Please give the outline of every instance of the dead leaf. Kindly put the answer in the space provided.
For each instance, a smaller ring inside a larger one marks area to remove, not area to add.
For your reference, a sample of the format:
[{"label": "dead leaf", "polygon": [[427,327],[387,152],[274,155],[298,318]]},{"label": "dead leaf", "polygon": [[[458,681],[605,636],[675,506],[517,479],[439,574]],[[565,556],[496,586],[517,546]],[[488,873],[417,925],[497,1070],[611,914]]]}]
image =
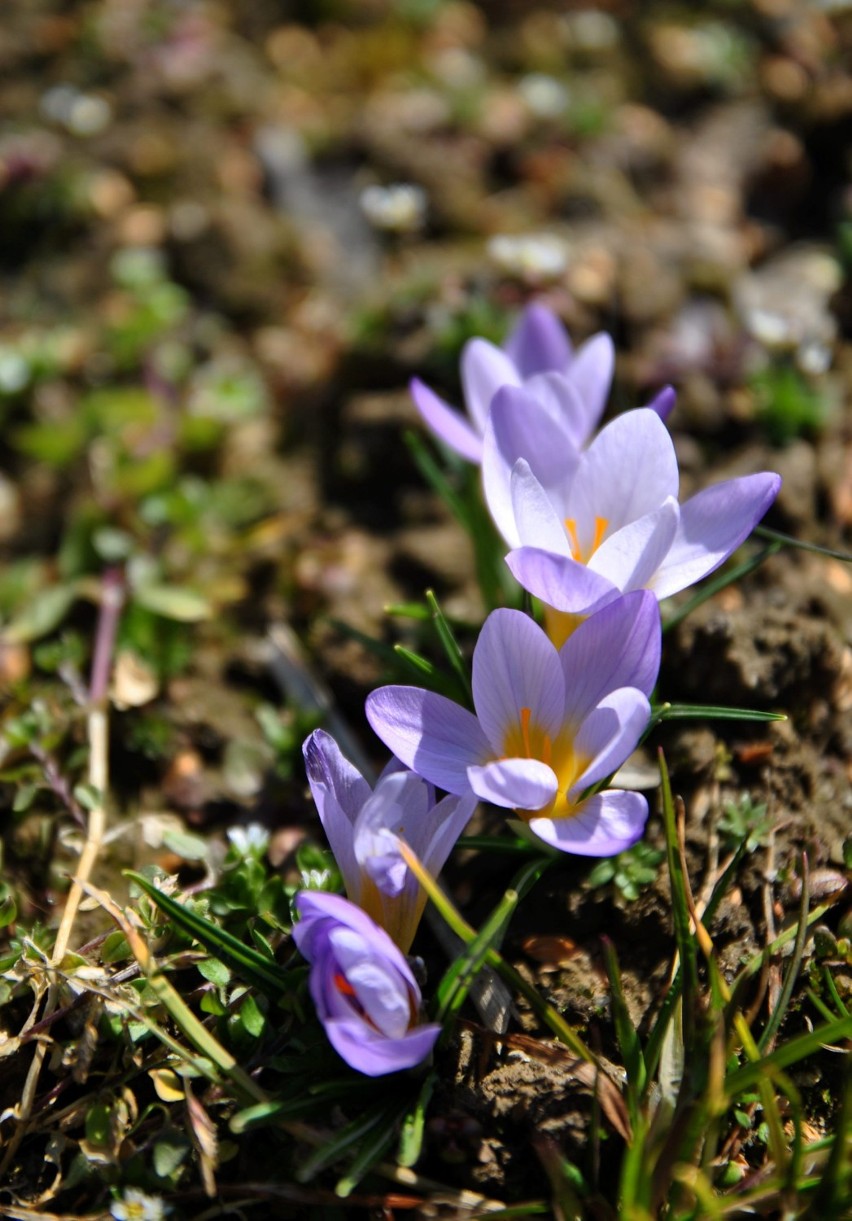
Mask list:
[{"label": "dead leaf", "polygon": [[215,1170],[218,1166],[218,1139],[215,1125],[202,1105],[194,1096],[188,1080],[184,1082],[188,1116],[191,1128],[191,1134],[199,1156],[199,1162],[204,1189],[207,1196],[212,1199],[216,1194]]},{"label": "dead leaf", "polygon": [[524,939],[522,946],[524,953],[535,961],[547,965],[561,966],[568,965],[578,952],[577,944],[566,936],[554,935],[533,935]]}]

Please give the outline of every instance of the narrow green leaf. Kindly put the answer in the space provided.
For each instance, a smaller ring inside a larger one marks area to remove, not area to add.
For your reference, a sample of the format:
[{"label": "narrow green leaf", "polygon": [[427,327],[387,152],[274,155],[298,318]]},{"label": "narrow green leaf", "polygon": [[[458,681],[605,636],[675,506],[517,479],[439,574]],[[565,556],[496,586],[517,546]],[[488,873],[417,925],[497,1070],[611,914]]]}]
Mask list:
[{"label": "narrow green leaf", "polygon": [[[299,1182],[307,1182],[327,1166],[337,1161],[359,1146],[362,1141],[377,1133],[382,1140],[387,1134],[388,1120],[395,1121],[398,1113],[398,1102],[390,1105],[386,1102],[382,1102],[370,1108],[344,1127],[331,1139],[306,1160],[296,1171],[296,1177]],[[388,1145],[392,1137],[392,1130],[388,1138]],[[382,1149],[376,1156],[381,1156]]]},{"label": "narrow green leaf", "polygon": [[179,927],[197,940],[212,954],[223,961],[247,982],[267,995],[278,997],[293,989],[299,976],[275,966],[263,955],[218,926],[195,913],[157,889],[148,879],[132,870],[124,873]]},{"label": "narrow green leaf", "polygon": [[770,1046],[788,1009],[799,973],[804,953],[808,930],[807,920],[810,894],[807,861],[807,856],[802,853],[802,889],[797,930],[793,951],[786,970],[779,996],[758,1042],[758,1048],[762,1053]]},{"label": "narrow green leaf", "polygon": [[416,465],[426,481],[444,502],[463,527],[470,533],[471,527],[470,516],[463,500],[458,494],[439,466],[425,442],[418,434],[408,431],[403,436]]},{"label": "narrow green leaf", "polygon": [[474,980],[483,965],[488,952],[499,945],[507,925],[519,902],[519,893],[509,888],[479,931],[445,972],[436,992],[437,1004],[436,1020],[442,1023],[446,1034],[448,1030],[447,1019],[459,1009],[467,997]]},{"label": "narrow green leaf", "polygon": [[414,1104],[403,1117],[401,1128],[397,1164],[404,1167],[413,1167],[420,1158],[425,1127],[426,1111],[438,1078],[434,1072],[430,1072],[426,1079]]},{"label": "narrow green leaf", "polygon": [[654,726],[664,721],[701,719],[702,720],[726,720],[768,722],[783,721],[787,719],[786,714],[757,710],[711,705],[682,705],[665,703],[652,709],[647,735]]},{"label": "narrow green leaf", "polygon": [[851,1012],[841,997],[838,990],[831,970],[828,966],[824,966],[822,972],[822,976],[827,989],[836,1007],[838,1016],[848,1017]]},{"label": "narrow green leaf", "polygon": [[641,1045],[637,1031],[630,1018],[623,990],[619,964],[614,945],[608,937],[602,937],[606,968],[611,990],[613,1020],[619,1045],[627,1075],[627,1099],[632,1126],[637,1122],[639,1098],[646,1084],[646,1074]]},{"label": "narrow green leaf", "polygon": [[453,678],[445,674],[433,662],[397,643],[394,647],[394,652],[406,665],[410,667],[420,681],[431,689],[452,699],[456,699],[458,695],[457,685]]},{"label": "narrow green leaf", "polygon": [[392,617],[408,619],[419,622],[428,622],[430,615],[429,609],[422,602],[404,602],[385,605],[384,610],[385,614]]},{"label": "narrow green leaf", "polygon": [[754,534],[762,538],[777,542],[782,545],[806,551],[826,557],[835,559],[848,563],[852,563],[852,554],[818,545],[814,543],[799,539],[781,532],[759,525],[754,529]]},{"label": "narrow green leaf", "polygon": [[725,1083],[727,1093],[732,1102],[745,1091],[754,1087],[765,1078],[801,1061],[825,1046],[835,1045],[852,1038],[852,1016],[838,1018],[792,1039],[775,1049],[772,1053],[757,1060],[743,1065],[728,1076]]},{"label": "narrow green leaf", "polygon": [[347,1172],[335,1185],[335,1194],[342,1198],[348,1197],[361,1180],[388,1150],[395,1140],[400,1120],[400,1108],[397,1106],[390,1109],[382,1123],[376,1125],[374,1130],[361,1145]]},{"label": "narrow green leaf", "polygon": [[437,673],[437,667],[428,659],[400,644],[396,644],[393,649],[399,657],[416,671],[430,678]]},{"label": "narrow green leaf", "polygon": [[457,678],[464,696],[468,703],[472,703],[472,693],[470,679],[463,657],[461,649],[450,626],[439,605],[433,590],[427,590],[425,595],[432,614],[432,620],[441,643],[451,666]]},{"label": "narrow green leaf", "polygon": [[659,757],[662,785],[662,801],[665,830],[667,861],[669,870],[675,935],[683,974],[683,1031],[685,1050],[688,1056],[692,1045],[692,1033],[694,1017],[694,1004],[698,986],[697,953],[696,941],[690,927],[690,917],[686,894],[686,883],[683,875],[678,845],[675,810],[669,775],[663,752],[659,751]]}]

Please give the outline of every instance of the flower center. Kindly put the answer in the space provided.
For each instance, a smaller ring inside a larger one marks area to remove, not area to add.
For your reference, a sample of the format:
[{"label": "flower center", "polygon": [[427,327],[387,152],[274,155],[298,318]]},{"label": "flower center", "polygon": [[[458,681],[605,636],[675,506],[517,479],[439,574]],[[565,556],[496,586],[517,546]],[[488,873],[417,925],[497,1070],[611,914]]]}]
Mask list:
[{"label": "flower center", "polygon": [[544,763],[556,774],[558,785],[557,792],[551,802],[537,810],[516,810],[518,816],[527,821],[535,817],[547,816],[556,817],[570,816],[575,808],[565,795],[588,764],[589,760],[575,754],[573,735],[566,730],[560,731],[554,738],[533,720],[531,708],[522,706],[518,723],[510,728],[506,734],[503,745],[503,757],[536,759]]},{"label": "flower center", "polygon": [[593,539],[589,548],[584,551],[579,539],[576,521],[574,518],[566,518],[564,522],[570,545],[573,560],[585,565],[603,541],[608,527],[608,519],[596,515]]},{"label": "flower center", "polygon": [[[400,1032],[392,1029],[383,1029],[369,1013],[361,1002],[357,992],[347,978],[339,971],[335,971],[332,978],[334,986],[347,1000],[359,1018],[368,1026],[381,1035],[395,1037],[399,1037]],[[419,1016],[419,1008],[418,999],[413,993],[410,987],[406,984],[406,989],[408,1008],[408,1023],[406,1029],[410,1029],[418,1024]]]}]

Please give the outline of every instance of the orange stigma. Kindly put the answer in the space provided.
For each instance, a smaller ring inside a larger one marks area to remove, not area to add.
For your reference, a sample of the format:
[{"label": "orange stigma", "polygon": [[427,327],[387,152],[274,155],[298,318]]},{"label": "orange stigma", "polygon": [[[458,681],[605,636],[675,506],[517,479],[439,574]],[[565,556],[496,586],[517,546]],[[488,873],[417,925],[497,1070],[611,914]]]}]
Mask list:
[{"label": "orange stigma", "polygon": [[575,518],[564,519],[564,523],[569,539],[573,559],[585,565],[603,541],[608,525],[608,519],[596,515],[595,520],[595,530],[591,546],[585,554],[579,540]]},{"label": "orange stigma", "polygon": [[347,979],[341,973],[337,972],[334,975],[334,982],[339,992],[345,996],[352,997],[356,995],[355,991]]},{"label": "orange stigma", "polygon": [[542,732],[540,745],[534,749],[531,733],[531,709],[523,706],[520,710],[520,739],[526,758],[537,758],[549,765],[551,760],[552,746],[550,735]]}]

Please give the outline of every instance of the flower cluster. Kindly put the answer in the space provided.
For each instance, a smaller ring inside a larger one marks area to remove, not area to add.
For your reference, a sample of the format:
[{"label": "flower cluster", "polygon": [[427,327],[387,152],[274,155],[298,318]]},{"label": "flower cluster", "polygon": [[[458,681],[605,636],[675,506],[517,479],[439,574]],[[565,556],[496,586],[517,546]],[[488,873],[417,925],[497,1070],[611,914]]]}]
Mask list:
[{"label": "flower cluster", "polygon": [[410,389],[420,413],[441,442],[481,468],[486,504],[509,549],[505,560],[521,586],[541,603],[544,628],[520,610],[496,609],[485,620],[472,657],[473,712],[434,692],[412,686],[385,686],[367,697],[366,719],[394,756],[373,789],[322,729],[311,734],[304,747],[308,781],[349,898],[303,891],[297,898],[296,944],[311,964],[310,990],[332,1045],[349,1064],[371,1076],[414,1066],[430,1053],[440,1028],[420,1021],[421,995],[405,959],[425,904],[425,893],[405,861],[403,842],[433,877],[439,872],[480,800],[505,809],[548,849],[588,856],[614,856],[639,840],[649,813],[644,795],[611,787],[611,780],[647,730],[661,652],[659,601],[711,573],[745,540],[777,495],[781,479],[769,471],[717,484],[680,503],[678,461],[665,421],[674,405],[674,392],[667,386],[644,408],[628,411],[598,431],[614,369],[614,346],[608,335],[596,335],[575,351],[558,319],[541,304],[527,307],[502,349],[477,337],[462,351],[461,376],[467,419],[416,378]]}]

